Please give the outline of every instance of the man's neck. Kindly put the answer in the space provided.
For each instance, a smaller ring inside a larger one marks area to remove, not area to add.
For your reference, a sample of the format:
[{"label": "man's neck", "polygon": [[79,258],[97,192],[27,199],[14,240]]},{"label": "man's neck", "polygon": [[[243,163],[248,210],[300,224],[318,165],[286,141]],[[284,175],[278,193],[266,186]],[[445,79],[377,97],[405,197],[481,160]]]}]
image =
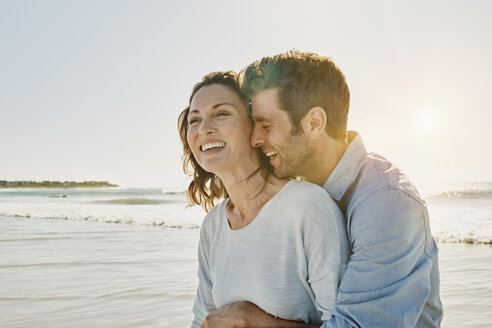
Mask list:
[{"label": "man's neck", "polygon": [[335,139],[328,136],[321,139],[317,143],[313,145],[312,157],[310,163],[310,167],[305,170],[305,175],[303,176],[305,180],[318,185],[323,186],[343,156],[349,145],[347,138],[343,139]]}]

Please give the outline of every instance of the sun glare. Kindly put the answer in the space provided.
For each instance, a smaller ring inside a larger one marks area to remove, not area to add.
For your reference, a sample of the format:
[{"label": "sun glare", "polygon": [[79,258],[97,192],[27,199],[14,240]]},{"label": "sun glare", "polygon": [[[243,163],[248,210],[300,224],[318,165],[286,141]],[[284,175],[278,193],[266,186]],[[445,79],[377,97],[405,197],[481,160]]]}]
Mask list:
[{"label": "sun glare", "polygon": [[419,115],[419,125],[421,129],[426,130],[432,130],[436,128],[436,120],[435,116],[433,112],[428,110],[424,110],[426,111],[422,111]]}]

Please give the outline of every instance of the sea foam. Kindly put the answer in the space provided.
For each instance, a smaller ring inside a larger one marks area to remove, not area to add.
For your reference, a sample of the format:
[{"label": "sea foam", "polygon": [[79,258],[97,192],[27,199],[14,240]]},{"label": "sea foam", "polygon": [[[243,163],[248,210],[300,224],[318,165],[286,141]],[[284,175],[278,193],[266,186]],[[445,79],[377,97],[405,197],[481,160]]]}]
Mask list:
[{"label": "sea foam", "polygon": [[[183,191],[170,189],[109,188],[107,189],[59,189],[1,190],[0,195],[0,216],[64,220],[80,220],[120,224],[131,224],[147,226],[160,226],[168,228],[199,228],[206,213],[200,206],[188,207],[186,196]],[[492,183],[488,182],[448,185],[445,190],[439,190],[424,194],[428,206],[432,233],[438,242],[449,243],[492,244]]]}]

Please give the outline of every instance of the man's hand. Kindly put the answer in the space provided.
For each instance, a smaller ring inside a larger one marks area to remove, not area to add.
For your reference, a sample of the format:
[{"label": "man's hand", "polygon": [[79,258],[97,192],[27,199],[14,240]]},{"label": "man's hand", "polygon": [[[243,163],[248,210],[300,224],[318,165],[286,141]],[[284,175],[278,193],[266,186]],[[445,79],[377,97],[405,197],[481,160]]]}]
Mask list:
[{"label": "man's hand", "polygon": [[249,302],[236,302],[212,311],[211,311],[200,328],[278,328],[311,327],[319,327],[319,325],[312,325],[276,318],[265,312],[255,305]]},{"label": "man's hand", "polygon": [[248,307],[255,308],[253,304],[246,302],[239,302],[231,304],[225,306],[211,311],[202,324],[201,328],[239,328],[248,327],[246,323],[247,315],[244,314],[248,312]]}]

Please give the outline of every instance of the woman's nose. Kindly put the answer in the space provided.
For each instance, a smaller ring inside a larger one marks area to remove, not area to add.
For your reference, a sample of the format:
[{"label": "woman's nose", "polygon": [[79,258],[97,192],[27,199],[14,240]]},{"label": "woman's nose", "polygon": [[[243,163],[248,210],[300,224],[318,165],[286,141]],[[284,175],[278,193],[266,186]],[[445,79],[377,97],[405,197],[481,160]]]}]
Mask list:
[{"label": "woman's nose", "polygon": [[210,120],[206,119],[203,119],[200,125],[199,132],[200,135],[206,135],[214,132],[215,130],[215,128]]}]

